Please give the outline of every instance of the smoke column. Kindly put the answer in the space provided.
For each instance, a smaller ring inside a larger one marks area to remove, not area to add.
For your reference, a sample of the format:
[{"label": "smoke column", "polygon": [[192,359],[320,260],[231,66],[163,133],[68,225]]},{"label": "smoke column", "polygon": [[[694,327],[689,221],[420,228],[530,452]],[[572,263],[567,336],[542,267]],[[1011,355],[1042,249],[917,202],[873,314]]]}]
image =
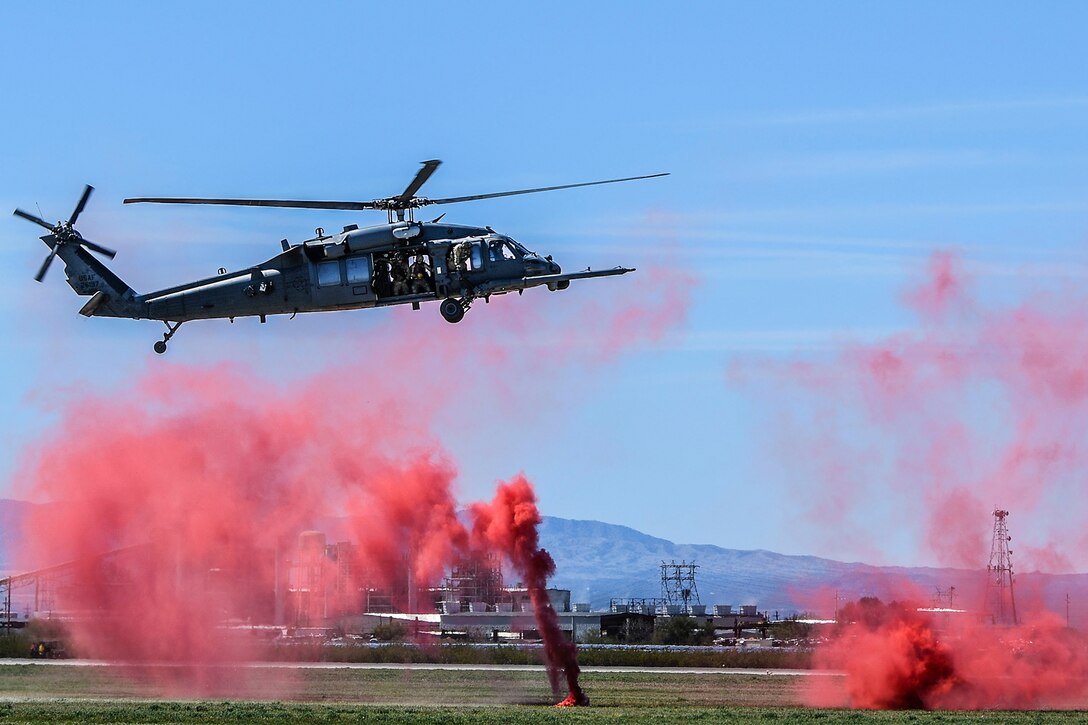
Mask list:
[{"label": "smoke column", "polygon": [[[318,527],[327,516],[345,516],[360,564],[375,585],[403,589],[406,561],[417,590],[435,582],[454,558],[479,545],[457,518],[456,463],[433,431],[437,423],[472,405],[484,437],[488,426],[511,426],[511,411],[524,408],[562,372],[599,369],[602,362],[659,339],[667,325],[680,325],[687,309],[686,279],[663,277],[656,297],[636,288],[609,297],[609,304],[590,310],[584,302],[557,308],[554,318],[534,308],[542,301],[513,303],[499,298],[457,327],[399,311],[365,337],[374,344],[350,349],[351,364],[302,378],[271,380],[239,364],[194,368],[157,359],[121,390],[66,389],[57,396],[59,421],[40,445],[25,453],[15,490],[22,498],[46,502],[26,524],[23,551],[15,552],[24,571],[67,562],[82,562],[50,595],[56,609],[99,618],[77,616],[73,633],[76,652],[115,661],[163,661],[202,664],[251,659],[256,651],[243,640],[226,643],[218,622],[272,620],[283,563],[301,532]],[[507,523],[515,538],[494,540],[529,580],[544,586],[547,553],[527,554],[523,543],[536,547],[536,517],[531,524],[521,517]],[[545,622],[540,630],[550,643],[548,660],[576,678],[573,650],[562,649]],[[490,529],[497,537],[505,517],[523,511],[515,505],[492,513]],[[536,511],[529,483],[520,478],[512,489]],[[197,676],[197,687],[220,675]],[[547,613],[546,593],[536,612]],[[531,373],[535,386],[518,385]],[[100,556],[130,546],[123,555]]]},{"label": "smoke column", "polygon": [[881,548],[861,550],[865,542],[881,542],[888,531],[908,538],[923,556],[945,566],[977,568],[986,564],[993,507],[1011,510],[1018,571],[1038,569],[1059,573],[1088,565],[1088,536],[1083,529],[1088,503],[1079,493],[1088,455],[1081,433],[1088,427],[1088,297],[1078,292],[1045,291],[1007,309],[985,304],[972,294],[972,285],[952,253],[934,253],[925,280],[903,295],[903,304],[916,316],[916,327],[871,343],[843,342],[823,357],[741,362],[731,369],[732,379],[758,392],[772,428],[768,460],[802,461],[801,467],[784,471],[788,477],[810,482],[791,491],[804,508],[796,522],[823,554],[886,557]]},{"label": "smoke column", "polygon": [[470,509],[473,520],[472,538],[487,548],[499,550],[508,556],[516,571],[524,578],[544,645],[549,680],[554,694],[559,695],[559,675],[565,674],[570,696],[559,705],[565,706],[588,705],[589,701],[578,683],[579,672],[576,645],[566,640],[559,625],[558,616],[547,593],[547,580],[555,571],[555,564],[548,552],[539,546],[538,527],[542,519],[536,505],[536,496],[529,482],[521,475],[508,483],[500,484],[494,499],[490,504],[475,503]]},{"label": "smoke column", "polygon": [[[1046,291],[1008,308],[983,303],[952,253],[934,253],[925,279],[901,298],[917,320],[915,328],[871,343],[843,343],[823,357],[738,364],[732,378],[753,386],[762,393],[773,429],[768,459],[799,467],[786,471],[795,500],[803,502],[797,528],[808,533],[816,550],[843,556],[888,557],[884,544],[892,534],[930,560],[975,572],[978,581],[956,581],[960,605],[970,613],[956,617],[919,614],[917,604],[857,606],[817,658],[819,665],[848,671],[848,702],[813,682],[812,703],[867,707],[988,708],[1066,707],[1087,705],[1088,651],[1081,637],[1064,629],[1053,594],[1033,589],[1024,573],[1040,569],[1060,574],[1088,564],[1084,526],[1088,503],[1080,493],[1088,456],[1082,433],[1088,425],[1088,298],[1078,291]],[[978,626],[994,506],[1011,510],[1010,530],[1016,539],[1017,605],[1024,623],[1015,629]]]},{"label": "smoke column", "polygon": [[844,607],[828,643],[816,650],[815,667],[846,671],[846,698],[828,678],[811,678],[804,696],[810,705],[875,709],[994,709],[1083,708],[1088,701],[1088,643],[1080,633],[1066,629],[1060,618],[1048,613],[1036,614],[1019,627],[1002,628],[980,625],[974,618],[939,621],[948,615],[919,611],[917,603],[906,602],[885,604],[870,597]]}]

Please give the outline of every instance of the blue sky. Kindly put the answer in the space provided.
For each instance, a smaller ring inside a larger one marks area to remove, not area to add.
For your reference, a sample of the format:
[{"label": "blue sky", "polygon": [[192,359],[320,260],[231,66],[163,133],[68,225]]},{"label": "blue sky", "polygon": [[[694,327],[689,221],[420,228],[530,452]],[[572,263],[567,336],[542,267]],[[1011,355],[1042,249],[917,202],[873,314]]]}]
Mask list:
[{"label": "blue sky", "polygon": [[[678,10],[659,3],[414,3],[408,6],[348,3],[6,3],[1,29],[0,208],[41,208],[47,218],[66,217],[85,182],[98,188],[79,226],[88,237],[119,250],[114,269],[142,291],[270,258],[282,237],[303,240],[318,226],[382,222],[382,217],[305,211],[121,206],[125,196],[168,195],[365,199],[399,192],[424,158],[446,161],[423,192],[435,197],[669,171],[667,179],[448,207],[449,220],[494,226],[572,268],[660,264],[698,276],[689,322],[658,346],[639,349],[578,387],[581,404],[559,416],[528,415],[497,448],[466,430],[452,431],[444,441],[462,463],[465,497],[486,496],[492,481],[524,469],[537,485],[545,514],[622,523],[677,541],[855,558],[866,553],[836,547],[796,524],[795,481],[770,476],[760,454],[759,402],[726,381],[729,363],[752,355],[819,356],[841,339],[873,340],[915,323],[899,303],[902,288],[919,277],[933,248],[957,248],[985,300],[1008,301],[1057,284],[1082,284],[1088,271],[1088,80],[1083,35],[1088,9],[1081,3],[688,3]],[[57,265],[41,286],[31,279],[45,252],[30,224],[12,217],[0,222],[0,279],[10,301],[0,319],[0,424],[4,438],[0,475],[10,480],[21,450],[47,432],[66,390],[123,388],[128,378],[155,362],[150,344],[162,333],[156,323],[83,319]],[[314,371],[343,355],[342,336],[365,335],[388,321],[386,310],[310,320],[300,326],[211,323],[189,326],[176,338],[168,356],[191,365],[241,359],[266,374]],[[568,297],[527,293],[520,305],[563,305],[605,298],[633,277],[572,286]],[[881,546],[885,562],[920,563],[909,531]],[[737,501],[760,501],[739,515]]]}]

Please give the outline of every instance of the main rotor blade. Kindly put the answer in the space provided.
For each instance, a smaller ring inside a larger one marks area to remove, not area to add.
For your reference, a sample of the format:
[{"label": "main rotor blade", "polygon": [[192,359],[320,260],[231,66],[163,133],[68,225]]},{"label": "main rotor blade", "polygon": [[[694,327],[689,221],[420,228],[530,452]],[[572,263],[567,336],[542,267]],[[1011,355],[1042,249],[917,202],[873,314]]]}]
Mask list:
[{"label": "main rotor blade", "polygon": [[565,189],[623,182],[661,177],[669,175],[669,172],[655,174],[608,180],[561,185],[512,191],[508,191],[485,194],[437,199],[419,200],[427,204],[445,204],[510,196]]},{"label": "main rotor blade", "polygon": [[396,198],[399,202],[404,203],[414,197],[416,193],[442,163],[440,160],[430,160],[422,162],[423,166],[419,171],[413,180],[400,195]]},{"label": "main rotor blade", "polygon": [[124,199],[123,203],[154,203],[177,204],[222,205],[272,207],[347,210],[372,210],[385,208],[374,202],[329,201],[281,200],[249,199],[191,198],[163,198],[130,198]]},{"label": "main rotor blade", "polygon": [[42,282],[43,279],[52,261],[56,254],[57,247],[55,245],[47,256],[44,261],[35,277],[36,282]]},{"label": "main rotor blade", "polygon": [[113,259],[116,255],[115,251],[97,244],[84,238],[80,238],[80,243],[88,248],[101,254],[111,259]]},{"label": "main rotor blade", "polygon": [[49,224],[37,216],[19,209],[15,209],[13,214],[39,225],[51,231],[53,230],[53,225]]},{"label": "main rotor blade", "polygon": [[94,189],[91,185],[86,185],[85,189],[74,210],[68,222],[69,226],[74,225],[78,217],[83,210],[90,196]]}]

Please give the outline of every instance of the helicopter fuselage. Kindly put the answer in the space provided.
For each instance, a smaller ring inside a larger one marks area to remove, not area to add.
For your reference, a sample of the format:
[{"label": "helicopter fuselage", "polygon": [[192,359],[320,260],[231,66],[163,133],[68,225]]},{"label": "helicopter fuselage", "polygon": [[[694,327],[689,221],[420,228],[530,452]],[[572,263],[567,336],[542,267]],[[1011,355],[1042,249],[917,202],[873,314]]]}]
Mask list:
[{"label": "helicopter fuselage", "polygon": [[572,280],[621,275],[635,270],[624,267],[563,273],[559,265],[486,226],[480,227],[440,223],[443,215],[431,222],[415,222],[414,211],[423,207],[656,178],[668,173],[433,199],[416,194],[442,162],[434,159],[425,162],[402,193],[367,201],[169,197],[126,197],[124,203],[163,203],[387,212],[388,224],[361,228],[356,225],[345,226],[339,234],[327,235],[319,227],[314,238],[294,245],[281,241],[282,252],[263,263],[231,272],[221,268],[218,275],[149,293],[137,293],[91,252],[113,259],[116,252],[82,236],[74,227],[94,188],[87,184],[70,217],[53,225],[37,215],[16,208],[14,214],[50,232],[40,238],[50,250],[34,279],[41,282],[55,258],[63,260],[67,281],[78,295],[89,297],[79,313],[88,316],[159,320],[168,328],[153,348],[161,355],[180,326],[189,320],[256,317],[263,323],[268,316],[410,304],[417,310],[424,301],[441,301],[439,309],[445,321],[458,323],[475,300],[539,286],[555,291],[567,288]]},{"label": "helicopter fuselage", "polygon": [[[319,235],[298,245],[283,243],[284,251],[262,264],[154,292],[133,295],[127,300],[92,299],[84,315],[139,318],[178,323],[191,320],[276,315],[364,308],[412,303],[415,308],[425,301],[457,300],[462,312],[443,306],[443,317],[456,323],[473,300],[544,285],[553,291],[567,288],[571,279],[622,274],[632,270],[622,267],[563,275],[558,264],[529,250],[511,238],[484,227],[407,221],[364,228],[349,226],[336,235]],[[69,284],[80,294],[95,294],[93,274],[83,279],[69,275]]]}]

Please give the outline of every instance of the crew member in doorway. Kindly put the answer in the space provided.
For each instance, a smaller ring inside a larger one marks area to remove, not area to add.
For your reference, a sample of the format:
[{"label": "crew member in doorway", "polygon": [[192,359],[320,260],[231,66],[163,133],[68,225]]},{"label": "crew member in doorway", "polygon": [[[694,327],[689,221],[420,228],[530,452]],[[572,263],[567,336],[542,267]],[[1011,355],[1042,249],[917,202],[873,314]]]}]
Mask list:
[{"label": "crew member in doorway", "polygon": [[433,276],[428,261],[428,257],[421,252],[416,255],[415,260],[410,269],[410,274],[412,281],[411,288],[412,294],[427,293],[433,291]]},{"label": "crew member in doorway", "polygon": [[453,267],[461,271],[467,271],[470,255],[471,245],[468,241],[463,241],[454,246],[452,253],[452,263]]},{"label": "crew member in doorway", "polygon": [[383,297],[391,294],[391,276],[392,266],[386,257],[375,255],[373,284],[375,291],[379,296]]},{"label": "crew member in doorway", "polygon": [[407,281],[408,275],[407,262],[403,255],[397,254],[392,261],[392,277],[393,281],[392,292],[393,297],[408,294],[409,290]]}]

